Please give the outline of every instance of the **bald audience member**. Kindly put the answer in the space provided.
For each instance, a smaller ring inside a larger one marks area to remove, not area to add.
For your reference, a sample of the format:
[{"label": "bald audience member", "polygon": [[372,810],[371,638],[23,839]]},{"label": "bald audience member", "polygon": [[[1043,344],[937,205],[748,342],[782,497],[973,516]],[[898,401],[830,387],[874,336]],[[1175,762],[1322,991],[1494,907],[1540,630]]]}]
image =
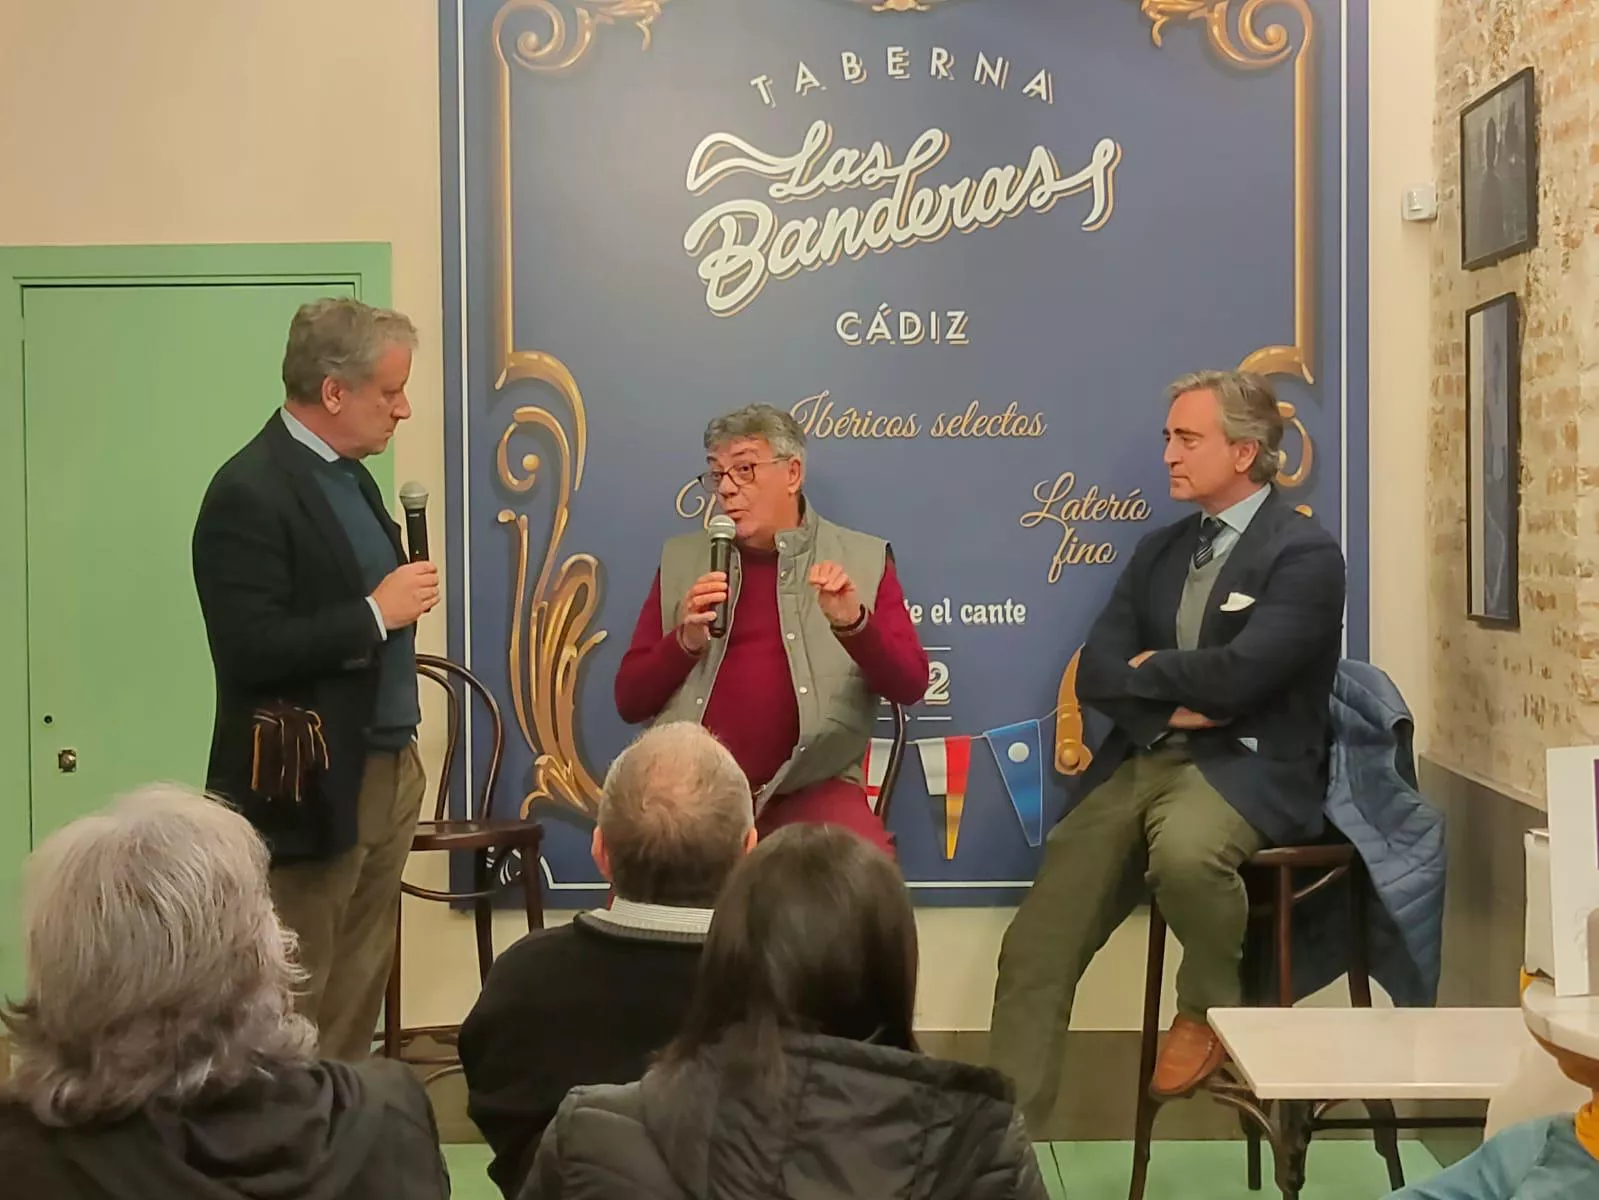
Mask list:
[{"label": "bald audience member", "polygon": [[755,842],[752,799],[746,776],[727,749],[697,723],[671,723],[646,731],[614,761],[606,778],[592,845],[593,858],[615,893],[611,908],[579,914],[569,926],[531,933],[498,957],[460,1036],[460,1056],[469,1087],[469,1114],[496,1154],[488,1172],[507,1197],[517,1195],[547,1125],[570,1089],[578,1085],[633,1082],[642,1076],[652,1056],[675,1036],[690,999],[714,904],[730,871]]}]

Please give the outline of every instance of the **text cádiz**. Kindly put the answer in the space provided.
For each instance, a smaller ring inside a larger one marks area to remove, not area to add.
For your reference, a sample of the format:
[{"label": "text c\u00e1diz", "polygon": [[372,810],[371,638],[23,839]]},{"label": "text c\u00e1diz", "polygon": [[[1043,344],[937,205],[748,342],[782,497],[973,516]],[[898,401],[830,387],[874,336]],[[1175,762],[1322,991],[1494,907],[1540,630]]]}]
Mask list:
[{"label": "text c\u00e1diz", "polygon": [[830,123],[818,119],[810,126],[799,149],[788,155],[773,155],[728,132],[708,134],[691,156],[686,177],[687,190],[698,195],[729,176],[745,172],[772,181],[765,197],[779,205],[848,189],[893,190],[867,205],[832,206],[824,216],[797,217],[779,224],[771,204],[756,198],[729,199],[707,209],[686,229],[684,249],[697,258],[709,309],[721,317],[735,314],[758,295],[769,279],[875,252],[940,240],[953,230],[966,232],[1032,211],[1047,212],[1060,198],[1091,191],[1093,200],[1081,228],[1096,231],[1109,220],[1114,208],[1114,174],[1121,157],[1121,146],[1107,137],[1095,144],[1087,167],[1065,176],[1050,149],[1037,145],[1024,165],[1001,165],[951,183],[917,186],[920,177],[946,157],[951,139],[943,129],[930,128],[916,138],[900,163],[880,140],[864,150],[844,146],[830,151],[833,133]]}]

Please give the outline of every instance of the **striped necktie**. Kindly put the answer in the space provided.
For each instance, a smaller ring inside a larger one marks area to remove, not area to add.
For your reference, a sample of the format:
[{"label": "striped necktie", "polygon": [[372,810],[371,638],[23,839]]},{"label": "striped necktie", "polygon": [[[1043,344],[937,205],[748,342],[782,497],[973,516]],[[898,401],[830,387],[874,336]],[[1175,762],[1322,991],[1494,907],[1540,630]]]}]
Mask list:
[{"label": "striped necktie", "polygon": [[1198,542],[1192,558],[1193,569],[1198,570],[1203,568],[1213,559],[1215,552],[1215,543],[1224,528],[1224,524],[1218,517],[1206,516],[1201,523]]}]

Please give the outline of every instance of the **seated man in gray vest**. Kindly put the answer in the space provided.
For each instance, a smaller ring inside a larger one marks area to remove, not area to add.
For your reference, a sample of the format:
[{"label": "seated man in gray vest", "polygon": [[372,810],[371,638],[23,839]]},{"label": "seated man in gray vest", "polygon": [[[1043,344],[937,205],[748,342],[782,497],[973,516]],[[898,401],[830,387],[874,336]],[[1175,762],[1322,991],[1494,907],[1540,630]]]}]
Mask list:
[{"label": "seated man in gray vest", "polygon": [[1050,833],[1039,875],[1003,939],[992,1024],[993,1063],[1015,1078],[1030,1127],[1042,1135],[1055,1103],[1075,988],[1093,955],[1150,891],[1185,951],[1177,979],[1178,1015],[1158,1060],[1152,1089],[1164,1098],[1190,1094],[1221,1064],[1224,1050],[1205,1020],[1209,1008],[1237,1005],[1248,902],[1238,867],[1265,846],[1315,839],[1321,833],[1330,735],[1329,698],[1341,653],[1345,568],[1338,543],[1275,488],[1284,424],[1271,386],[1261,377],[1234,372],[1204,372],[1173,383],[1165,436],[1171,495],[1201,510],[1142,539],[1084,645],[1078,677],[1079,698],[1114,723],[1083,781],[1082,799]]},{"label": "seated man in gray vest", "polygon": [[[700,480],[736,527],[736,548],[730,574],[709,571],[710,539],[703,529],[670,539],[614,685],[618,711],[628,723],[697,721],[725,743],[751,782],[759,833],[796,821],[826,822],[848,826],[892,854],[892,841],[868,803],[861,768],[882,697],[907,705],[922,699],[930,667],[908,614],[887,542],[823,520],[804,496],[806,436],[792,416],[768,405],[753,405],[712,421],[704,434],[707,468]],[[725,601],[729,609],[726,635],[711,637],[715,609]]]}]

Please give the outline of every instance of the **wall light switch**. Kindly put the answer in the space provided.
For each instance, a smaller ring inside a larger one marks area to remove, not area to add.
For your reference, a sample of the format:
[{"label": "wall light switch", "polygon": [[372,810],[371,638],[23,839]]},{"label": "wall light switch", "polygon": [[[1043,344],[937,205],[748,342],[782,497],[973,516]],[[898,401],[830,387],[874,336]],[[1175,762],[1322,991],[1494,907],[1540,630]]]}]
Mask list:
[{"label": "wall light switch", "polygon": [[1402,199],[1402,216],[1405,221],[1416,222],[1429,222],[1437,219],[1439,207],[1437,188],[1435,184],[1427,184],[1408,188],[1404,191]]}]

